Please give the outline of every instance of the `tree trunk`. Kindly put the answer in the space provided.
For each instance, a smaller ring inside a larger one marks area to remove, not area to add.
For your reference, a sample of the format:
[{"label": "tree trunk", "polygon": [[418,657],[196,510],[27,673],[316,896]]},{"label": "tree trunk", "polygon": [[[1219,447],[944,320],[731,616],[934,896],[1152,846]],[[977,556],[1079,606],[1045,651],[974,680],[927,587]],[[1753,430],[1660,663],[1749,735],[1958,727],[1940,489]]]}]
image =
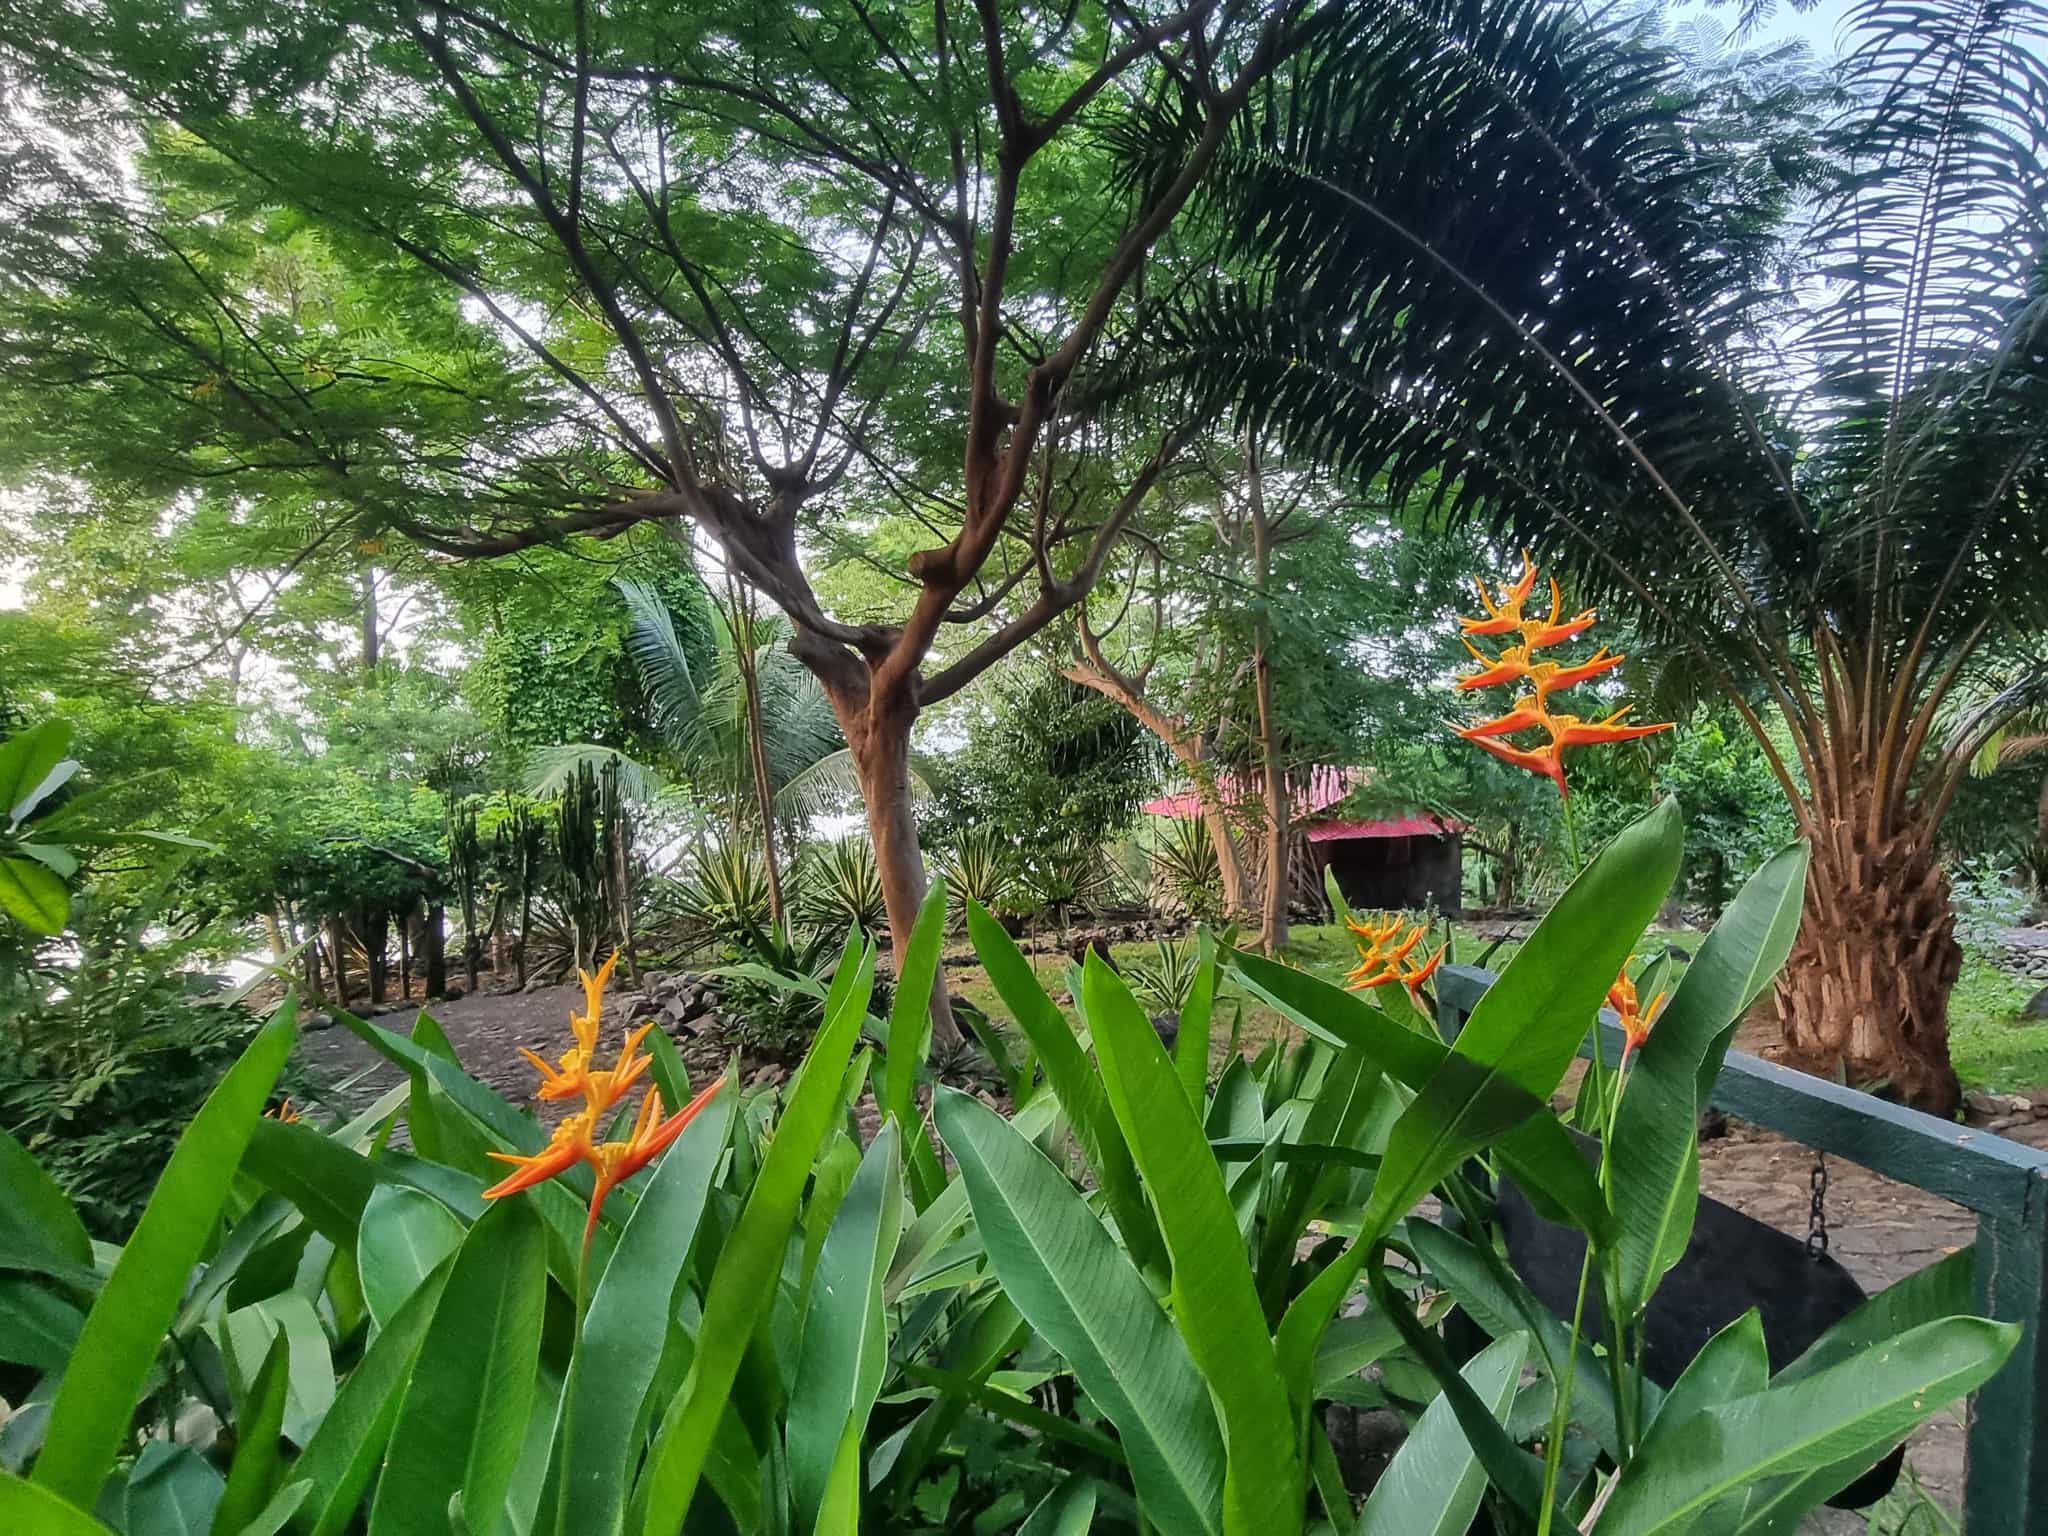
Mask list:
[{"label": "tree trunk", "polygon": [[373,670],[378,666],[381,655],[381,630],[376,571],[374,566],[365,566],[362,575],[361,639],[361,659],[365,671]]},{"label": "tree trunk", "polygon": [[366,908],[362,915],[361,930],[366,952],[366,965],[369,1000],[372,1007],[381,1006],[386,999],[387,973],[385,949],[387,938],[387,915],[380,911]]},{"label": "tree trunk", "polygon": [[[867,822],[888,915],[896,974],[901,977],[914,925],[928,888],[911,802],[908,755],[916,707],[906,701],[879,712],[872,707],[854,710],[827,686],[849,742],[866,809]],[[943,965],[935,972],[931,1009],[934,1046],[956,1045],[962,1036],[952,1014]]]},{"label": "tree trunk", "polygon": [[346,1011],[350,1001],[347,972],[347,937],[345,920],[338,914],[328,919],[330,963],[334,974],[334,991],[336,1004]]},{"label": "tree trunk", "polygon": [[1217,858],[1225,919],[1237,918],[1249,908],[1248,886],[1236,834],[1197,735],[1193,730],[1154,706],[1125,678],[1106,665],[1099,666],[1090,661],[1063,668],[1063,676],[1114,700],[1160,740],[1189,774]]},{"label": "tree trunk", "polygon": [[1253,561],[1253,581],[1259,607],[1254,634],[1252,665],[1257,714],[1266,854],[1265,885],[1261,919],[1262,947],[1267,955],[1277,955],[1288,941],[1288,901],[1292,875],[1287,782],[1279,747],[1268,642],[1270,625],[1265,610],[1271,561],[1270,531],[1265,514],[1260,458],[1255,440],[1246,432],[1247,512]]},{"label": "tree trunk", "polygon": [[1937,1115],[1952,1115],[1960,1104],[1960,1088],[1947,1047],[1946,1006],[1962,962],[1946,881],[1930,834],[1915,827],[1871,838],[1868,812],[1853,803],[1845,813],[1819,817],[1802,926],[1775,993],[1788,1059],[1808,1071],[1858,1084],[1883,1082],[1891,1095]]},{"label": "tree trunk", "polygon": [[438,998],[445,996],[447,988],[445,942],[445,904],[439,901],[429,902],[422,938],[425,961],[425,997]]},{"label": "tree trunk", "polygon": [[414,918],[411,913],[401,914],[398,926],[399,954],[399,978],[401,1001],[410,1002],[411,994],[413,950],[411,942]]}]

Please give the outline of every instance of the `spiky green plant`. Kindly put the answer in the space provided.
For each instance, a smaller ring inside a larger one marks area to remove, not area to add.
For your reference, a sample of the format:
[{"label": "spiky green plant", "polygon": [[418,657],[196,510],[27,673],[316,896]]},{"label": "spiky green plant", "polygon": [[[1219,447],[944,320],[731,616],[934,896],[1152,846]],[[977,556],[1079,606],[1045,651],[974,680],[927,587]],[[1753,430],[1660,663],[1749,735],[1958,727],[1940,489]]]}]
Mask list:
[{"label": "spiky green plant", "polygon": [[871,844],[864,837],[850,836],[811,846],[799,863],[798,913],[803,922],[842,934],[854,925],[871,934],[886,926],[886,911],[879,871]]}]

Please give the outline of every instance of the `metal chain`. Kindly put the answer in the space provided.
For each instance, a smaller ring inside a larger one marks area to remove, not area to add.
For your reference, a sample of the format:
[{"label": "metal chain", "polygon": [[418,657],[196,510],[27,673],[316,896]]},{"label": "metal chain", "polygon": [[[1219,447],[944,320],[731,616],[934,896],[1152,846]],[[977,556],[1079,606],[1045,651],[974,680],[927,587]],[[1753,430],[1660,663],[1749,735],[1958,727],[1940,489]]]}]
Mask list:
[{"label": "metal chain", "polygon": [[1810,1204],[1809,1231],[1806,1242],[1809,1257],[1816,1261],[1829,1253],[1829,1238],[1825,1205],[1829,1178],[1826,1158],[1824,1152],[1816,1152],[1810,1179]]}]

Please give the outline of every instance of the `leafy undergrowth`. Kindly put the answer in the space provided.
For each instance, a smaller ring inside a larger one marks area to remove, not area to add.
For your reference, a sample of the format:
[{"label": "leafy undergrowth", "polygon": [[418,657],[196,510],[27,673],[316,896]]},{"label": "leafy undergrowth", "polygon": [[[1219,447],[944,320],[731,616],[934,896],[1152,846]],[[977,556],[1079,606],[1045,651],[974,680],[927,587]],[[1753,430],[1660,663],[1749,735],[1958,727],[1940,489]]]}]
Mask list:
[{"label": "leafy undergrowth", "polygon": [[[2023,1021],[2019,1012],[2039,984],[2006,971],[1975,955],[1968,958],[1950,1003],[1951,1045],[1957,1071],[1967,1087],[2009,1092],[2048,1085],[2048,1021]],[[1339,980],[1354,962],[1353,947],[1340,925],[1297,925],[1291,935],[1287,956],[1292,963],[1325,979]],[[1519,939],[1498,943],[1463,924],[1455,927],[1452,958],[1463,963],[1484,963],[1497,971],[1521,946]],[[1245,1006],[1239,1047],[1252,1054],[1274,1036],[1292,1037],[1292,1028],[1276,1014],[1255,1004]],[[952,988],[1005,1022],[1008,1016],[983,971],[975,964],[947,970]],[[1030,960],[1042,983],[1057,995],[1064,989],[1065,956],[1039,953]],[[1112,956],[1120,969],[1149,962],[1155,951],[1148,941],[1113,945]],[[1219,1029],[1216,1048],[1219,1054],[1228,1046]],[[1686,935],[1674,933],[1667,937],[1682,944]]]}]

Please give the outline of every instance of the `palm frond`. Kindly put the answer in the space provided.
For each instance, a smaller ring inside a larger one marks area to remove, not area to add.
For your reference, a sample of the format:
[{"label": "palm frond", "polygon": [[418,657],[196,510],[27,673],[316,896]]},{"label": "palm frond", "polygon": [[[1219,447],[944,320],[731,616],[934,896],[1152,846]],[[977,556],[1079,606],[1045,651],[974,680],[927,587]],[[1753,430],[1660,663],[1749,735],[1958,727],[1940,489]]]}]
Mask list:
[{"label": "palm frond", "polygon": [[648,804],[657,798],[665,786],[659,772],[616,749],[589,743],[571,743],[537,749],[528,762],[523,786],[525,794],[544,799],[558,799],[586,764],[595,776],[610,771],[617,775],[620,794],[629,801]]}]

